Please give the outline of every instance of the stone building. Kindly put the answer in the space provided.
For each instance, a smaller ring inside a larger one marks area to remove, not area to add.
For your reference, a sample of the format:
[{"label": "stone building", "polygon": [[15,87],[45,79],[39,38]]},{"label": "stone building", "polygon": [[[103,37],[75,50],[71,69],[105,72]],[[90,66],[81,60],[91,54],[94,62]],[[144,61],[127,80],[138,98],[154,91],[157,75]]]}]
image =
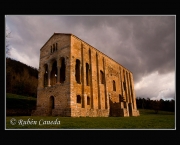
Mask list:
[{"label": "stone building", "polygon": [[67,116],[76,117],[85,116],[94,117],[101,116],[105,117],[114,116],[139,116],[139,111],[137,110],[136,103],[133,78],[132,72],[131,72],[121,65],[115,61],[92,46],[82,40],[76,36],[72,34],[58,33],[54,33],[50,38],[44,45],[40,50],[39,73],[38,80],[37,99],[37,103],[36,110],[33,110],[32,115],[35,116]]}]

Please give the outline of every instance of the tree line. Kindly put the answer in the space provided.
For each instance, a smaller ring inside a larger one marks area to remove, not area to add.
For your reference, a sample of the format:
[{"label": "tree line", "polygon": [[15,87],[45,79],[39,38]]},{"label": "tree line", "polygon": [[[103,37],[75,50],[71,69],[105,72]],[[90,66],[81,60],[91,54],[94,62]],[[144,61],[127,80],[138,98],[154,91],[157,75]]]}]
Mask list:
[{"label": "tree line", "polygon": [[6,92],[9,93],[17,94],[22,95],[36,97],[37,93],[38,75],[38,71],[36,68],[32,67],[20,62],[7,57],[6,58]]},{"label": "tree line", "polygon": [[175,110],[175,100],[171,99],[172,100],[162,100],[164,99],[156,100],[152,100],[149,98],[146,99],[144,98],[137,97],[136,100],[137,108],[142,109],[153,109],[157,114],[159,110],[163,111],[167,111],[174,112]]}]

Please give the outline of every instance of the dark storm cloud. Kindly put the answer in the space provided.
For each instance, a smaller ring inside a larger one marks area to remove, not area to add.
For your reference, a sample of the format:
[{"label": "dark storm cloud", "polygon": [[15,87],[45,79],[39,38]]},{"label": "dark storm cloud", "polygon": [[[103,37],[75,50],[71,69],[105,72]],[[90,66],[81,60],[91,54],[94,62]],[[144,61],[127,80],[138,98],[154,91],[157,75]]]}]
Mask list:
[{"label": "dark storm cloud", "polygon": [[[12,32],[13,37],[11,40],[12,47],[16,49],[20,56],[27,55],[28,61],[34,66],[38,67],[39,63],[39,51],[46,41],[52,36],[54,32],[59,33],[71,33],[93,46],[116,61],[121,64],[132,72],[134,76],[135,83],[138,84],[144,85],[144,83],[140,83],[144,77],[151,76],[154,72],[158,72],[157,76],[152,79],[159,77],[159,81],[165,77],[164,74],[175,73],[175,16],[58,16],[60,15],[52,16],[51,15],[47,16],[43,15],[39,16],[18,16],[12,15],[6,17],[6,23]],[[148,96],[147,89],[142,93],[139,88],[140,94]],[[150,86],[152,87],[148,89],[153,91],[153,85]],[[35,61],[31,62],[33,59],[38,61]],[[171,78],[173,78],[173,74],[171,74]],[[174,81],[172,80],[165,80],[168,81]],[[171,91],[167,94],[170,94],[170,92],[175,93]]]},{"label": "dark storm cloud", "polygon": [[143,64],[142,63],[143,70],[148,72],[151,73],[151,72],[156,70],[160,73],[167,73],[171,71],[174,71],[175,67],[175,19],[172,17],[147,17],[141,20],[142,25],[139,24],[135,25],[134,39],[134,44],[136,49],[140,51],[139,55]]},{"label": "dark storm cloud", "polygon": [[[91,44],[94,44],[96,48],[109,55],[114,59],[120,63],[125,65],[131,70],[136,70],[138,66],[143,68],[145,71],[150,72],[157,69],[161,72],[167,72],[174,69],[175,45],[175,17],[169,16],[127,16],[85,16],[9,16],[12,18],[9,21],[10,25],[12,20],[15,23],[10,26],[15,33],[22,34],[18,36],[21,37],[19,45],[36,46],[41,39],[47,38],[53,34],[53,29],[55,33],[59,30],[62,31],[63,29],[57,29],[63,27],[66,33],[73,33],[87,42]],[[168,70],[167,70],[166,63],[171,62],[169,65]],[[17,29],[17,25],[20,25],[19,29]],[[34,49],[34,51],[38,52],[38,49]],[[25,42],[22,40],[30,40]],[[131,61],[132,59],[137,61]]]},{"label": "dark storm cloud", "polygon": [[83,30],[81,34],[78,30],[73,31],[76,33],[77,31],[77,36],[88,42],[104,53],[111,57],[118,62],[133,72],[136,81],[143,77],[141,76],[147,75],[157,70],[160,74],[163,73],[167,73],[175,70],[175,16],[96,16],[98,17],[90,16],[80,16],[78,17],[70,16],[61,18],[67,23],[67,27]]},{"label": "dark storm cloud", "polygon": [[[38,21],[39,20],[43,20],[44,19],[38,16],[8,16],[7,19],[8,23],[8,27],[10,27],[12,36],[11,42],[15,45],[12,45],[20,50],[23,49],[22,51],[24,51],[25,48],[27,52],[36,53],[38,53],[41,46],[42,45],[40,42],[47,34],[46,30],[44,34],[42,30],[43,26],[43,25],[42,21],[40,22],[42,23],[37,23]],[[26,49],[27,47],[31,47],[31,49]],[[35,49],[33,49],[37,47],[38,46],[39,48]],[[12,39],[15,38],[17,39]],[[52,36],[52,33],[51,34]]]}]

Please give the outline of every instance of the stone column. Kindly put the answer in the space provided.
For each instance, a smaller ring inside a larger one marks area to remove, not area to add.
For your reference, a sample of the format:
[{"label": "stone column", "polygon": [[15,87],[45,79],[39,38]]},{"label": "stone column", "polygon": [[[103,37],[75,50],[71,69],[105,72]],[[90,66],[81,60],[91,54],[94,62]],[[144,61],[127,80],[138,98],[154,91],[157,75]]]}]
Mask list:
[{"label": "stone column", "polygon": [[[119,74],[118,72],[119,76],[118,75],[119,79],[119,94],[122,94],[121,81],[122,81],[121,78],[121,68],[119,66]],[[120,98],[119,97],[119,99],[120,99]],[[120,103],[120,100],[119,101]]]},{"label": "stone column", "polygon": [[[67,72],[69,71],[67,71],[69,66],[68,67],[69,62],[68,64],[68,58],[70,57],[66,58],[68,57],[64,57],[65,69],[65,79],[64,83],[68,81],[70,82],[70,80],[66,80],[71,78],[68,78]],[[61,66],[62,66],[62,65],[61,64]],[[70,68],[69,67],[69,69],[70,69]]]},{"label": "stone column", "polygon": [[[124,81],[123,73],[123,68],[120,68],[120,72],[121,86],[121,97],[125,99],[124,88],[123,84],[124,85],[123,83],[124,82],[123,79]],[[125,108],[124,103],[125,102],[121,102],[121,108]]]},{"label": "stone column", "polygon": [[107,100],[108,100],[107,90],[106,81],[106,68],[105,70],[106,66],[106,60],[103,56],[103,67],[104,75],[103,73],[104,77],[103,75],[104,83],[105,97],[105,109],[109,109],[108,106],[109,108],[108,104]]},{"label": "stone column", "polygon": [[131,98],[130,83],[129,80],[129,76],[127,72],[126,73],[127,81],[128,93],[129,103],[132,103]]},{"label": "stone column", "polygon": [[129,78],[130,88],[130,98],[131,96],[132,109],[134,109],[134,102],[133,95],[132,86],[131,77],[130,73],[128,74]]},{"label": "stone column", "polygon": [[50,84],[51,71],[52,67],[52,63],[50,61],[48,64],[48,87],[52,86]]},{"label": "stone column", "polygon": [[82,66],[81,75],[82,89],[82,108],[85,108],[85,103],[84,105],[85,101],[84,90],[84,53],[83,49],[84,49],[82,42],[81,45],[81,60],[82,64],[81,62]]},{"label": "stone column", "polygon": [[125,85],[126,90],[125,88],[126,97],[126,102],[129,103],[129,98],[128,94],[129,96],[128,91],[128,84],[127,80],[126,71],[122,72],[124,73],[124,77],[125,81],[124,79]]},{"label": "stone column", "polygon": [[60,84],[60,66],[57,66],[57,84]]},{"label": "stone column", "polygon": [[91,98],[90,96],[91,100],[91,109],[95,108],[94,107],[93,96],[93,83],[92,78],[93,80],[92,73],[93,73],[92,70],[92,61],[91,56],[92,58],[91,53],[91,51],[89,47],[89,62],[90,66],[89,64],[90,68],[89,66],[90,72],[90,88]]},{"label": "stone column", "polygon": [[57,61],[57,84],[60,84],[60,71],[61,65],[59,59]]},{"label": "stone column", "polygon": [[130,77],[132,88],[132,95],[133,99],[132,97],[133,101],[133,105],[135,110],[137,109],[136,104],[135,92],[134,87],[133,75],[131,74],[130,73]]},{"label": "stone column", "polygon": [[129,115],[129,106],[127,101],[126,103],[127,115],[128,117]]},{"label": "stone column", "polygon": [[98,96],[98,109],[101,109],[101,105],[100,92],[100,88],[99,84],[100,86],[99,81],[99,63],[98,58],[98,54],[96,51],[96,60],[97,74],[97,82]]},{"label": "stone column", "polygon": [[[132,86],[131,88],[131,83],[130,79],[131,81],[130,77],[130,73],[128,74],[129,78],[129,82],[130,92],[130,96],[131,102],[133,105],[132,92],[132,88],[131,90]],[[132,107],[133,109],[133,106]]]}]

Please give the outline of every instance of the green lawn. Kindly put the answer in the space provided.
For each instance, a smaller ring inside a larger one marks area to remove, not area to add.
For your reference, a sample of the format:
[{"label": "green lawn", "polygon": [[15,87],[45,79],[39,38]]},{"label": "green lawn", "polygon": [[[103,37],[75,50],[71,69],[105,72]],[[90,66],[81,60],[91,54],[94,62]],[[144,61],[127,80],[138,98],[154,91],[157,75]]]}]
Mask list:
[{"label": "green lawn", "polygon": [[[153,110],[144,110],[140,109],[140,116],[136,117],[79,117],[75,118],[69,117],[51,117],[31,116],[10,116],[6,117],[6,129],[175,129],[175,116],[173,112],[169,112],[161,111],[160,110],[158,114],[155,114]],[[17,122],[21,122],[21,120],[26,121],[29,119],[31,121],[35,121],[38,123],[35,125],[29,124],[21,125]],[[43,123],[42,119],[45,121],[54,121],[58,118],[57,122],[58,121],[60,121],[60,124],[49,125],[47,124],[43,125],[42,123]],[[17,121],[12,121],[12,123],[17,123],[14,125],[11,124],[10,121],[13,117]]]}]

